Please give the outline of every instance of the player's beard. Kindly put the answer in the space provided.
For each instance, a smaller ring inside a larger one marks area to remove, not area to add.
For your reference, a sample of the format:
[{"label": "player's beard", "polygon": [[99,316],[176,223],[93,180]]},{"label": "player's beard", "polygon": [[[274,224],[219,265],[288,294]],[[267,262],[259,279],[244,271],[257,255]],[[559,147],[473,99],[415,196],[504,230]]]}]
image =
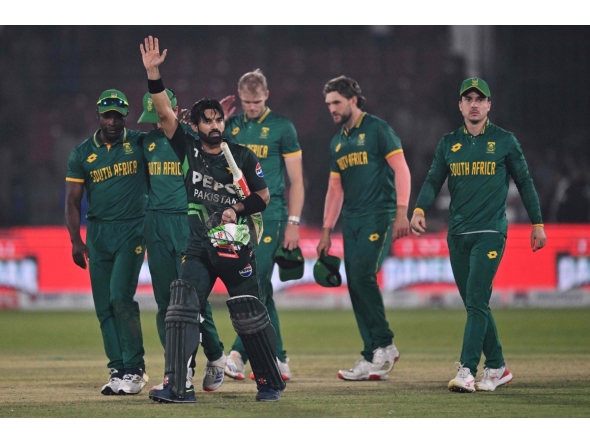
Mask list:
[{"label": "player's beard", "polygon": [[344,113],[340,114],[340,121],[338,122],[335,121],[334,123],[338,125],[344,125],[350,120],[352,116],[352,112],[348,112],[350,113]]},{"label": "player's beard", "polygon": [[199,138],[208,145],[212,146],[217,145],[221,143],[223,139],[221,132],[217,130],[214,130],[207,134],[204,133],[199,130],[198,133]]}]

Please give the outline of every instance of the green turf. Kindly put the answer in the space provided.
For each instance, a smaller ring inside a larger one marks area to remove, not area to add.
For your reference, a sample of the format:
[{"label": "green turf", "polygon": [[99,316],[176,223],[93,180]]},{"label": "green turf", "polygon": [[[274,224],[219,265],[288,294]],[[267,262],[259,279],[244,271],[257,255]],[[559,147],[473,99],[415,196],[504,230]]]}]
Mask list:
[{"label": "green turf", "polygon": [[[0,418],[80,417],[85,418],[137,417],[141,418],[172,417],[371,418],[505,417],[510,418],[586,418],[590,416],[590,309],[498,309],[495,315],[506,358],[515,377],[512,383],[491,393],[460,394],[448,392],[446,385],[455,374],[454,363],[459,357],[465,314],[462,310],[391,310],[388,315],[401,356],[388,381],[344,382],[335,377],[338,369],[351,367],[360,356],[361,344],[352,312],[347,310],[284,310],[280,312],[284,341],[290,357],[294,377],[278,403],[255,403],[255,383],[227,379],[219,390],[213,393],[198,392],[198,403],[190,405],[162,405],[150,402],[146,389],[160,382],[163,371],[163,352],[156,334],[154,312],[142,312],[147,371],[151,378],[145,390],[135,397],[107,397],[100,395],[100,388],[109,377],[98,322],[92,312],[0,312]],[[214,316],[227,353],[234,338],[226,307],[214,307]],[[200,389],[200,374],[205,364],[201,350],[198,356],[196,386]]]}]

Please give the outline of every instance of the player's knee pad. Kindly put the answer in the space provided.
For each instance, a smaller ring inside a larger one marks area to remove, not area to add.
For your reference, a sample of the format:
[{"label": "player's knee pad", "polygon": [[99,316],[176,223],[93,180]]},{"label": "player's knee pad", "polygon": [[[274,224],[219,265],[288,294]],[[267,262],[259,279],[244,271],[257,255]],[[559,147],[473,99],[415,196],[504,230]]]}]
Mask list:
[{"label": "player's knee pad", "polygon": [[231,297],[227,302],[233,327],[240,337],[250,360],[251,365],[258,386],[267,385],[277,390],[284,390],[286,385],[281,376],[276,357],[276,333],[270,322],[266,308],[256,297],[248,295]]},{"label": "player's knee pad", "polygon": [[200,321],[198,296],[194,288],[186,281],[178,279],[172,282],[170,289],[170,303],[165,316],[166,330],[165,363],[165,374],[174,394],[184,398],[186,390],[187,370],[193,355],[197,352],[199,341],[199,327]]}]

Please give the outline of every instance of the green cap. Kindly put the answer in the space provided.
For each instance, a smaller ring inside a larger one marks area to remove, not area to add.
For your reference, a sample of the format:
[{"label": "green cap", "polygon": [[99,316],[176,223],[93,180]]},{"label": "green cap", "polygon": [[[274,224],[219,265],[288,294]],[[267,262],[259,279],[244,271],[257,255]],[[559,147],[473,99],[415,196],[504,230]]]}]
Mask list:
[{"label": "green cap", "polygon": [[302,252],[299,247],[289,250],[279,246],[276,251],[274,256],[274,260],[279,267],[279,276],[281,281],[283,282],[291,280],[296,280],[302,278],[304,271],[304,260]]},{"label": "green cap", "polygon": [[[160,123],[151,97],[151,93],[148,92],[144,95],[142,103],[143,103],[143,112],[139,118],[138,123]],[[166,89],[166,92],[171,102],[172,109],[177,106],[177,100],[175,95],[173,91]]]},{"label": "green cap", "polygon": [[490,90],[488,84],[483,80],[479,78],[474,77],[466,79],[462,82],[460,92],[461,97],[467,90],[471,89],[475,89],[488,98],[491,97]]},{"label": "green cap", "polygon": [[341,259],[335,256],[321,254],[323,255],[315,263],[313,272],[316,283],[324,287],[337,287],[341,285],[342,279],[339,271],[341,262]]},{"label": "green cap", "polygon": [[115,89],[110,89],[103,92],[100,96],[97,103],[98,111],[101,115],[102,114],[109,111],[116,111],[120,113],[124,116],[128,115],[129,105],[126,95],[121,92]]}]

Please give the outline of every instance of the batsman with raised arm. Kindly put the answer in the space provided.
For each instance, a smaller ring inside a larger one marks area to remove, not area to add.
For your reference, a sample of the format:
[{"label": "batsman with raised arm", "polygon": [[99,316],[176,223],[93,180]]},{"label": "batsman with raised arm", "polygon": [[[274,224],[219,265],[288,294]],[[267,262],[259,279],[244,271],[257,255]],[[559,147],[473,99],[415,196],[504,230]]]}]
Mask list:
[{"label": "batsman with raised arm", "polygon": [[199,135],[199,141],[184,131],[173,111],[158,69],[166,58],[167,50],[160,53],[158,39],[150,36],[139,46],[148,77],[148,87],[163,130],[178,158],[187,158],[189,166],[185,181],[188,201],[188,213],[190,233],[179,276],[171,285],[170,305],[166,317],[165,375],[163,387],[150,390],[150,398],[157,402],[187,403],[196,402],[193,385],[188,376],[190,368],[194,368],[199,339],[199,315],[218,277],[224,282],[230,296],[227,303],[234,328],[248,350],[258,390],[256,401],[277,401],[286,385],[281,377],[275,356],[276,336],[266,309],[259,300],[256,260],[251,240],[254,234],[250,232],[246,219],[250,215],[263,211],[271,198],[264,179],[257,174],[258,160],[253,152],[246,147],[227,142],[236,163],[243,173],[252,194],[240,202],[233,185],[233,178],[221,149],[225,124],[223,108],[217,100],[201,99],[194,104],[190,112],[190,127]]}]

